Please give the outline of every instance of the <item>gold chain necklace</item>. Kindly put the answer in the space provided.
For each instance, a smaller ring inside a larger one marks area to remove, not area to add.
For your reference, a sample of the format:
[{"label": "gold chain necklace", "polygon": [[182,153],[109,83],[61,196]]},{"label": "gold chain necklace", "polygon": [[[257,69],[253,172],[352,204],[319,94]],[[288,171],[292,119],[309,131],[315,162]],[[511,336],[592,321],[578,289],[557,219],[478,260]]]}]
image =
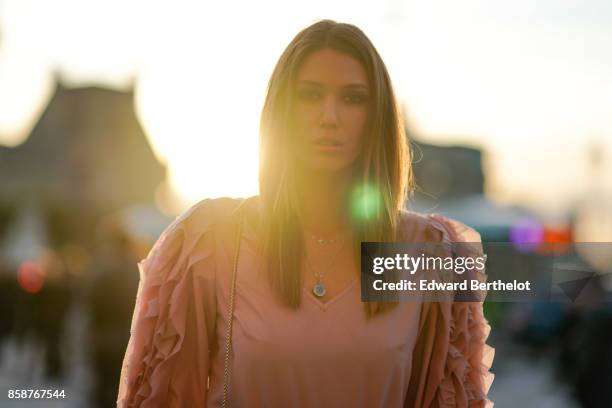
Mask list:
[{"label": "gold chain necklace", "polygon": [[[324,276],[324,272],[322,271],[316,272],[308,258],[307,254],[305,254],[305,259],[308,267],[314,275],[316,281],[313,286],[312,291],[314,295],[320,298],[326,295],[326,288],[322,280]],[[342,250],[346,241],[346,239],[342,241],[342,245],[336,253],[336,256],[332,258],[332,260],[324,271],[328,271],[334,264],[336,260],[338,255]],[[337,239],[329,240],[319,239],[312,234],[312,237],[318,244],[323,245],[327,245],[330,243],[335,243]]]}]

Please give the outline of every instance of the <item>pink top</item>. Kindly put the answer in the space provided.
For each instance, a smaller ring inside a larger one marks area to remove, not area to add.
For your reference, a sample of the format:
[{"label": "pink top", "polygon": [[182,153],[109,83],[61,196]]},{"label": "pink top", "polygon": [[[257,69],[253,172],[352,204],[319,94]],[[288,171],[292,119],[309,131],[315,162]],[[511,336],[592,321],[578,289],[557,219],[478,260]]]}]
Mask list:
[{"label": "pink top", "polygon": [[[243,229],[237,277],[233,332],[231,384],[229,407],[471,407],[493,406],[486,396],[493,378],[489,371],[495,351],[485,343],[490,327],[484,317],[481,302],[400,302],[397,308],[367,322],[363,313],[358,278],[324,305],[305,288],[300,308],[296,311],[280,306],[275,300],[254,257],[255,230],[247,222]],[[140,282],[135,304],[130,337],[123,363],[117,407],[217,407],[221,405],[223,390],[224,352],[233,255],[229,247],[229,214],[241,199],[221,198],[203,200],[178,217],[162,234],[147,257],[139,262]],[[449,242],[481,242],[478,233],[461,223],[436,215],[425,215],[404,211],[402,221],[409,241],[429,241],[435,236]]]}]

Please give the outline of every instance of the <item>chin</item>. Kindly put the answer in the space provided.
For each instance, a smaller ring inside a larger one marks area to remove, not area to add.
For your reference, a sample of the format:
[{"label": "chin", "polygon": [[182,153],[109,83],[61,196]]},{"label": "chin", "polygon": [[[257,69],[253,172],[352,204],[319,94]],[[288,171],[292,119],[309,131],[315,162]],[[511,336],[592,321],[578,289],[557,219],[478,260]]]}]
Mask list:
[{"label": "chin", "polygon": [[330,175],[336,174],[340,175],[342,174],[346,174],[351,171],[353,167],[351,163],[347,163],[346,161],[334,160],[312,160],[304,165],[305,170],[310,172],[323,173]]}]

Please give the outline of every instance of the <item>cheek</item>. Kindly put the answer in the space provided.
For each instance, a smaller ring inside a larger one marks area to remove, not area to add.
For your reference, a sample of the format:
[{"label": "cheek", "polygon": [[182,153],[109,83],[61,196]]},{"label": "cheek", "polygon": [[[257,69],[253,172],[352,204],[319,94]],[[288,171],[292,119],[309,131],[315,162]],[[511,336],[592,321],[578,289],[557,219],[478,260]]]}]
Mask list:
[{"label": "cheek", "polygon": [[360,147],[363,141],[367,123],[368,112],[366,108],[355,108],[348,112],[347,113],[347,124],[349,132],[348,132],[352,143],[356,148]]},{"label": "cheek", "polygon": [[312,126],[317,123],[317,119],[320,115],[320,113],[315,106],[305,105],[307,104],[302,105],[298,104],[294,109],[293,117],[295,123],[300,129],[304,129]]}]

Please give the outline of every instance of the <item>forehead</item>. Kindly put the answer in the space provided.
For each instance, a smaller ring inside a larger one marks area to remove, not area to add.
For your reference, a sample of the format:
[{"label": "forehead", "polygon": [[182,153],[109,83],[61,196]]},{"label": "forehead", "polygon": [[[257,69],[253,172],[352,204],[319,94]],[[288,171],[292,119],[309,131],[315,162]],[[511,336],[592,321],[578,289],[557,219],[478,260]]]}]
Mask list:
[{"label": "forehead", "polygon": [[331,49],[325,48],[326,49],[317,50],[307,55],[298,70],[297,77],[297,81],[312,81],[321,83],[330,86],[341,86],[347,84],[362,84],[367,85],[367,75],[364,67],[358,60],[348,54]]}]

